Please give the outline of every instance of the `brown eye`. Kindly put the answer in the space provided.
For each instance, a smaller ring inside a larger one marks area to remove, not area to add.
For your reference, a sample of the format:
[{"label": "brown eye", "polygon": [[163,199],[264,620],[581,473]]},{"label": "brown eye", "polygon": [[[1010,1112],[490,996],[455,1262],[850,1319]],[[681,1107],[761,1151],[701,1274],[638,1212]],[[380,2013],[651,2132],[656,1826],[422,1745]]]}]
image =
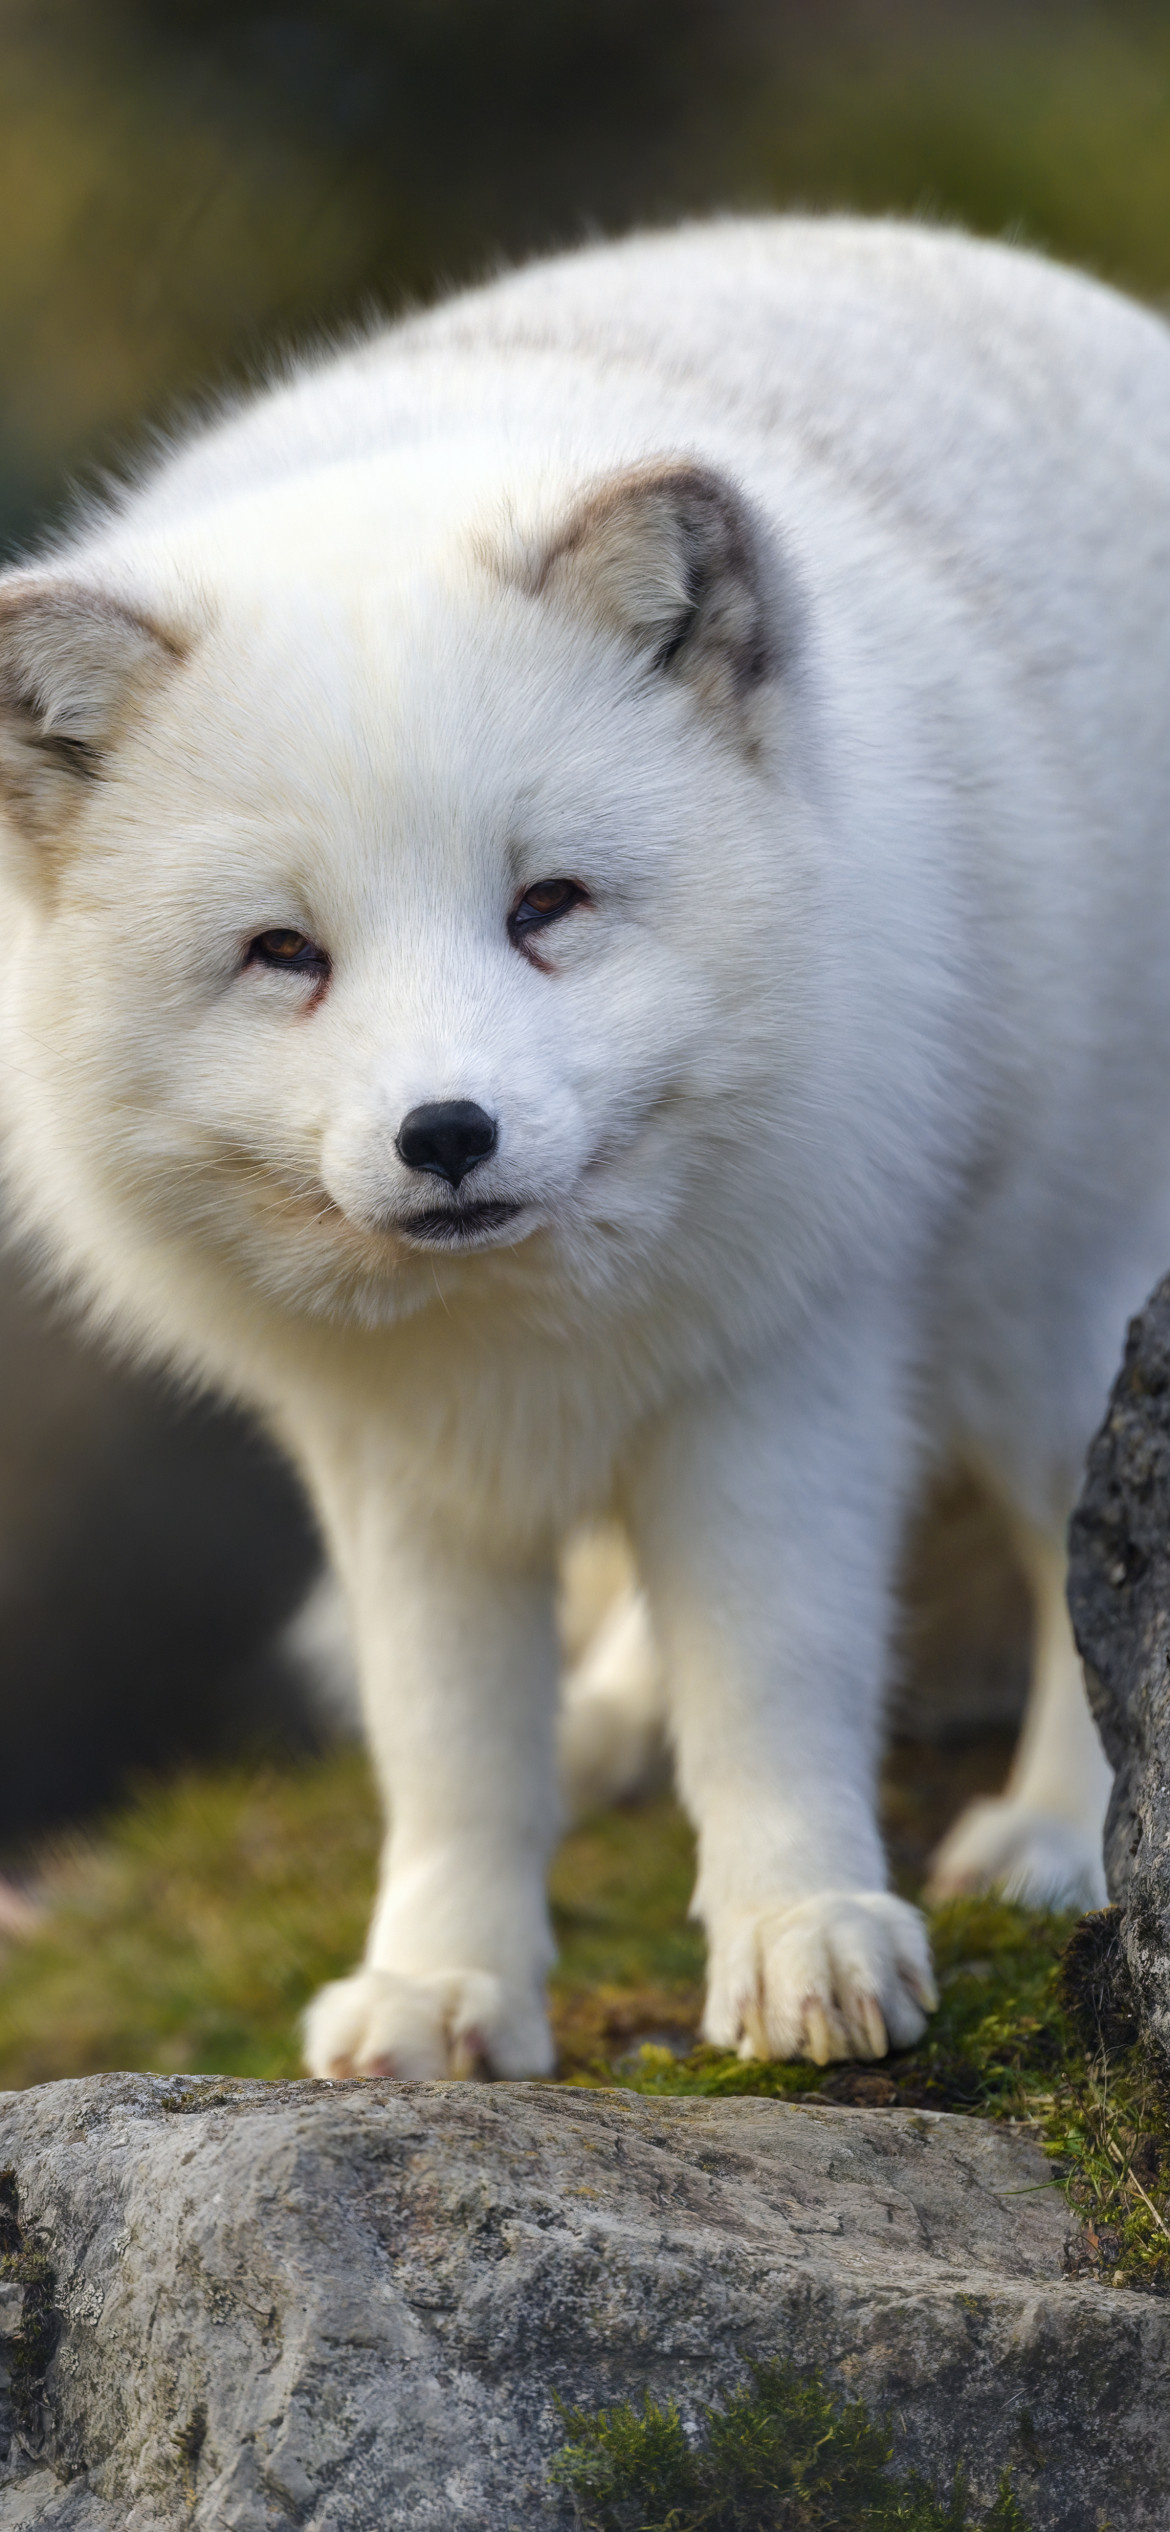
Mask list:
[{"label": "brown eye", "polygon": [[284,971],[324,978],[331,972],[328,954],[304,934],[294,930],[274,929],[258,936],[250,943],[246,962]]},{"label": "brown eye", "polygon": [[509,935],[515,945],[521,945],[526,937],[558,920],[578,906],[589,903],[587,892],[578,882],[567,878],[557,878],[534,883],[527,889],[514,907],[508,919]]}]

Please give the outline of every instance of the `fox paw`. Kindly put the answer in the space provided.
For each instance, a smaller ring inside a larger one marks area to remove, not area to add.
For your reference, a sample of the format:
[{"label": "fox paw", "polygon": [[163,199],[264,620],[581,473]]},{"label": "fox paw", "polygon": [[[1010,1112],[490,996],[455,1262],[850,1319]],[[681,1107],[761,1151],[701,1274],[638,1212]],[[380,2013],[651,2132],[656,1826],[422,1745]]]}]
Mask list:
[{"label": "fox paw", "polygon": [[973,1801],[941,1843],[932,1861],[928,1891],[932,1901],[998,1889],[1008,1898],[1039,1908],[1095,1909],[1107,1903],[1100,1833],[1004,1796]]},{"label": "fox paw", "polygon": [[412,2080],[489,2075],[517,2077],[548,2074],[553,2064],[552,2040],[542,2002],[509,1990],[495,1974],[477,1970],[455,1970],[416,1977],[371,1967],[322,1988],[307,2010],[302,2027],[307,2071],[319,2077],[391,2077]]},{"label": "fox paw", "polygon": [[718,2046],[736,2049],[743,2058],[806,2058],[819,2065],[846,2058],[873,2059],[918,2040],[937,2001],[925,1928],[916,1909],[888,1893],[824,1892],[795,1904],[738,1917],[713,1945],[704,2036]]}]

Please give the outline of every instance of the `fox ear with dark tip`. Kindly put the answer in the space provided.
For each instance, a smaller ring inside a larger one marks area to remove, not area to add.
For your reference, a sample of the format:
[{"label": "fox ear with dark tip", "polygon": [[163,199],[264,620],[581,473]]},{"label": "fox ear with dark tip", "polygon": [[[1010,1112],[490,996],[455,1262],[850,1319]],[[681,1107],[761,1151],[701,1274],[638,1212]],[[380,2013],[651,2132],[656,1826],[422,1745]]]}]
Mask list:
[{"label": "fox ear with dark tip", "polygon": [[94,782],[101,779],[110,753],[153,687],[180,662],[181,647],[131,606],[94,590],[31,577],[0,588],[0,821],[27,849],[26,858],[38,859],[65,834]]},{"label": "fox ear with dark tip", "polygon": [[529,579],[536,592],[585,613],[627,641],[651,671],[687,682],[702,702],[750,736],[753,713],[763,691],[790,663],[799,644],[799,599],[770,531],[742,493],[718,472],[678,459],[619,473],[588,490],[536,558]]}]

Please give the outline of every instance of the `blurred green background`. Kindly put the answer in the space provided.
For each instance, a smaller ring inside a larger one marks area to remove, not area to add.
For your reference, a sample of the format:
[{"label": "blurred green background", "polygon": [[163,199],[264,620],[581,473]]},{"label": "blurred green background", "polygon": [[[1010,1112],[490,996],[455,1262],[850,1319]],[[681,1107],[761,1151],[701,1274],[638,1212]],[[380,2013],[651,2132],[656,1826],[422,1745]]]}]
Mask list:
[{"label": "blurred green background", "polygon": [[[618,0],[243,0],[0,0],[0,553],[19,554],[84,489],[200,398],[258,377],[281,351],[354,326],[548,245],[720,206],[808,205],[908,211],[1029,239],[1156,299],[1170,292],[1170,9],[1131,0]],[[103,1806],[140,1770],[165,1771],[186,1756],[315,1739],[313,1702],[278,1633],[311,1582],[317,1549],[293,1483],[235,1418],[176,1408],[155,1384],[96,1360],[28,1294],[17,1266],[0,1261],[0,1861],[32,1830]],[[994,1614],[984,1566],[967,1596],[984,1626],[970,1719],[1003,1724],[1018,1708],[1025,1622],[1019,1585],[1001,1577]],[[919,1601],[918,1671],[953,1681],[959,1636],[934,1563]]]},{"label": "blurred green background", "polygon": [[1149,295],[1170,291],[1170,11],[1134,0],[1092,7],[1065,0],[719,0],[289,0],[289,6],[214,5],[214,0],[9,0],[0,17],[0,531],[9,546],[60,507],[67,479],[111,463],[146,424],[165,426],[195,391],[251,375],[276,347],[354,322],[551,242],[716,205],[839,205],[915,211],[1027,237]]}]

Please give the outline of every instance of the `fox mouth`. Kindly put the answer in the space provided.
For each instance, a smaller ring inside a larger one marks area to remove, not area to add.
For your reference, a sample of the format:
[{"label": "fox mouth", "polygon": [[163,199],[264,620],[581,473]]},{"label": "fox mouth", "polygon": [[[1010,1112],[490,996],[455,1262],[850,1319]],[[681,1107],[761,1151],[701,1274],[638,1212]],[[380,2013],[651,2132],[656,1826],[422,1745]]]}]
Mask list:
[{"label": "fox mouth", "polygon": [[486,1201],[429,1210],[401,1218],[395,1226],[402,1237],[416,1246],[452,1248],[473,1246],[514,1221],[525,1208],[518,1202]]}]

